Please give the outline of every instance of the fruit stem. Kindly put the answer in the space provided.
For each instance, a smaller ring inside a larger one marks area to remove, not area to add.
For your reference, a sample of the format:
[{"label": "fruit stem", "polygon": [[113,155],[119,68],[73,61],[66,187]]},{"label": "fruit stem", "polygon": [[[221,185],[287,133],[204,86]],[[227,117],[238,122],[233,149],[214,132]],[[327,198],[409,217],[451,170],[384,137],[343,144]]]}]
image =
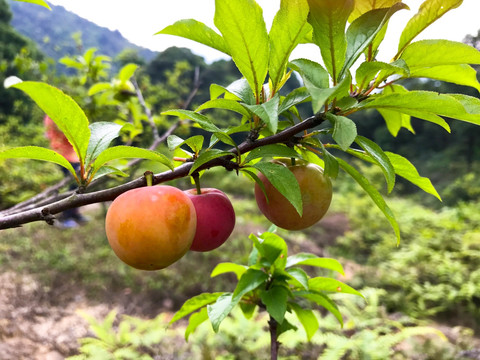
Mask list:
[{"label": "fruit stem", "polygon": [[197,193],[197,195],[199,195],[201,194],[200,177],[198,172],[194,172],[192,175],[192,177],[194,181],[196,187]]},{"label": "fruit stem", "polygon": [[151,171],[146,171],[144,174],[144,175],[146,182],[147,186],[153,186],[153,172]]}]

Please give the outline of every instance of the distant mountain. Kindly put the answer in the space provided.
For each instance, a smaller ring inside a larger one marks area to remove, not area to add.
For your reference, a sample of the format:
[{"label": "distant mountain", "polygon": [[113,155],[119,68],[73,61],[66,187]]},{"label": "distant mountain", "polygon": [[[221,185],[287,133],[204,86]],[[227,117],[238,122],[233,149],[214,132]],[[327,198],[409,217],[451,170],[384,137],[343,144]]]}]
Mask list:
[{"label": "distant mountain", "polygon": [[57,61],[64,56],[79,54],[75,40],[71,37],[76,33],[81,32],[81,38],[83,45],[82,54],[86,49],[94,47],[98,49],[100,54],[109,56],[113,58],[126,49],[138,50],[138,54],[148,62],[158,54],[148,49],[133,44],[124,38],[119,31],[112,31],[87,20],[59,6],[51,6],[52,10],[27,3],[8,0],[13,15],[11,25],[20,33],[36,42],[43,53]]}]

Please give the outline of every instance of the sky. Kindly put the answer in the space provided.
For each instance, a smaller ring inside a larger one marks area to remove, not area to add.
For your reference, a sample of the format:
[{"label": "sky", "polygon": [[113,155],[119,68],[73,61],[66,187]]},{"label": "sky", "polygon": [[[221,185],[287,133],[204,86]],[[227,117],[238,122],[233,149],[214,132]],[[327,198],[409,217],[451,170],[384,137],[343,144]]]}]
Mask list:
[{"label": "sky", "polygon": [[[205,46],[183,38],[167,35],[153,35],[159,31],[178,20],[192,18],[200,21],[213,28],[214,6],[214,0],[67,0],[47,0],[50,4],[59,5],[101,26],[120,31],[123,36],[131,42],[155,51],[162,51],[171,46],[187,47],[210,62],[220,59],[227,59],[226,55]],[[476,35],[480,27],[480,0],[465,0],[460,7],[449,12],[419,35],[416,40],[437,38],[460,41],[468,34]],[[392,17],[384,44],[381,48],[378,60],[389,61],[395,54],[401,31],[410,18],[416,13],[423,0],[403,0],[412,10],[401,10]],[[263,9],[267,28],[271,25],[274,16],[280,5],[280,0],[256,0]],[[304,57],[319,61],[319,49],[311,45],[301,45],[299,49],[293,53],[291,59]]]}]

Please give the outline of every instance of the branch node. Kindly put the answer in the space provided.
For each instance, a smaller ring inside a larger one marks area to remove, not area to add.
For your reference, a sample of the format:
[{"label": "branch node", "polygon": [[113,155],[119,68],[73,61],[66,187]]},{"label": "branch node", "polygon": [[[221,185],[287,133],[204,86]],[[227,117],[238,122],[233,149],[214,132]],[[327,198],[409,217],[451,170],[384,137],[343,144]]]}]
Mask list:
[{"label": "branch node", "polygon": [[41,211],[41,215],[43,220],[49,225],[54,225],[55,216],[51,214],[49,208],[43,208]]}]

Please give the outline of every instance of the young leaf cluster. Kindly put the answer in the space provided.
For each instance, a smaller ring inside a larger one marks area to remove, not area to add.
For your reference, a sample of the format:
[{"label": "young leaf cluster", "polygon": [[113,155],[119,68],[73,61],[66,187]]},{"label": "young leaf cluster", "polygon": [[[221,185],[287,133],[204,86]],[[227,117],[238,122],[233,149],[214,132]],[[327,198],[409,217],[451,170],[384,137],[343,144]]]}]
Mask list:
[{"label": "young leaf cluster", "polygon": [[362,296],[359,292],[347,285],[333,278],[320,276],[310,277],[302,267],[307,266],[326,269],[332,272],[343,274],[343,268],[337,260],[319,257],[309,253],[301,253],[288,256],[287,251],[287,245],[281,237],[271,232],[266,232],[258,236],[251,234],[250,238],[253,243],[253,249],[250,254],[248,264],[244,265],[229,262],[218,264],[211,273],[212,277],[227,273],[234,273],[238,281],[233,292],[204,293],[187,300],[177,313],[172,317],[171,323],[189,315],[189,324],[186,329],[185,336],[187,340],[190,334],[204,321],[210,320],[214,331],[218,331],[221,323],[235,307],[239,306],[245,317],[249,319],[258,311],[266,311],[275,325],[277,336],[286,331],[297,328],[284,317],[287,312],[295,314],[305,330],[309,340],[319,328],[318,321],[312,311],[314,307],[321,306],[333,314],[343,326],[342,316],[337,306],[327,294],[332,293],[344,293]]}]

